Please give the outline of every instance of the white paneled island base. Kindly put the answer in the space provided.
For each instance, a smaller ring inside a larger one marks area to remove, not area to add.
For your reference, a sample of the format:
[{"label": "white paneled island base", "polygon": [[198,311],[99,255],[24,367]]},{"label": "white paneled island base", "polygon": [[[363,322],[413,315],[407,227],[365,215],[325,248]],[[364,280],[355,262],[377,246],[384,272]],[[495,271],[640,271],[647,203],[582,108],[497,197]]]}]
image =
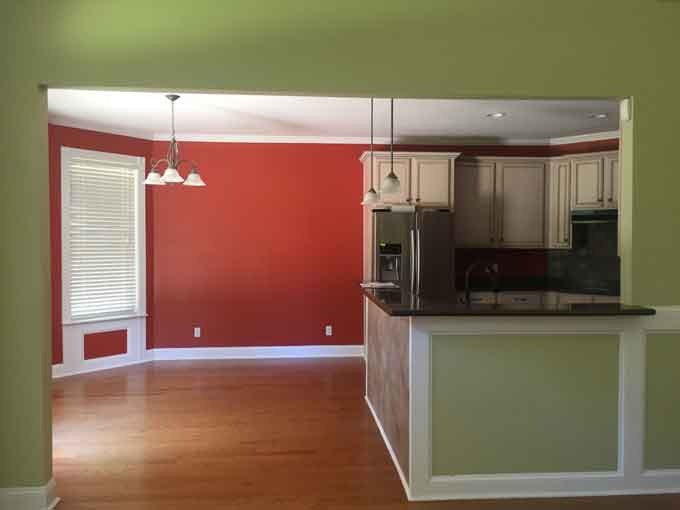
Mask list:
[{"label": "white paneled island base", "polygon": [[675,368],[680,355],[680,309],[658,309],[655,316],[393,316],[365,297],[366,345],[366,398],[410,500],[433,500],[663,493],[680,491],[680,372]]}]

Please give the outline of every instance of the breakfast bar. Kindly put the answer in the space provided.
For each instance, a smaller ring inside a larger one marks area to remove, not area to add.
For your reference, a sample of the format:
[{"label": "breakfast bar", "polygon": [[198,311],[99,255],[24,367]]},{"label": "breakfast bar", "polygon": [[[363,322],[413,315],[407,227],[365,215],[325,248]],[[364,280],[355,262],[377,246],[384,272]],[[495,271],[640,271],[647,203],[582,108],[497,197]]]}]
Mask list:
[{"label": "breakfast bar", "polygon": [[366,354],[366,399],[410,500],[561,496],[661,492],[680,487],[680,471],[671,469],[680,456],[677,434],[663,427],[668,420],[669,396],[662,385],[667,367],[662,358],[664,353],[677,352],[679,335],[666,333],[680,329],[678,313],[615,303],[483,305],[461,303],[459,299],[423,299],[400,289],[364,289]]}]

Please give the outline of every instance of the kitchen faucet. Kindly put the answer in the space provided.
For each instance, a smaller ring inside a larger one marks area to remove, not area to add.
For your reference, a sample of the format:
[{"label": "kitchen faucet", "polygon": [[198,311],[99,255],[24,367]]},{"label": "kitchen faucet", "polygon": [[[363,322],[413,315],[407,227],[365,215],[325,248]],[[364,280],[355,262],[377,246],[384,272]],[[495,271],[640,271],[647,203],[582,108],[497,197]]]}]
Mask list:
[{"label": "kitchen faucet", "polygon": [[470,277],[474,269],[483,264],[484,264],[484,272],[490,275],[493,283],[493,292],[500,292],[499,277],[499,267],[498,263],[486,264],[478,261],[469,265],[465,272],[465,302],[469,307],[472,303],[471,300],[470,281]]}]

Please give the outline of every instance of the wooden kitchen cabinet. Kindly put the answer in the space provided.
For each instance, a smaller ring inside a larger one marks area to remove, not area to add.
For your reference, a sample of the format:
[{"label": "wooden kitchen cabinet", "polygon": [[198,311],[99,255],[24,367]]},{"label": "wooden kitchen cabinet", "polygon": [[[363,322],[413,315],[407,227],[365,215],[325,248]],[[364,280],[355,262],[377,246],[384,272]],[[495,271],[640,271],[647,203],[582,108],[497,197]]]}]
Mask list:
[{"label": "wooden kitchen cabinet", "polygon": [[495,208],[497,220],[497,242],[499,247],[510,248],[543,248],[545,244],[545,229],[544,225],[545,207],[545,165],[542,160],[510,161],[505,160],[496,164]]},{"label": "wooden kitchen cabinet", "polygon": [[[400,192],[391,194],[381,193],[380,188],[382,182],[389,173],[391,168],[390,153],[386,151],[375,151],[374,156],[374,168],[373,185],[380,197],[381,204],[405,204],[418,205],[426,207],[441,207],[454,208],[454,189],[455,161],[459,153],[444,152],[440,153],[430,152],[406,152],[400,151],[394,153],[394,171],[401,183]],[[370,172],[370,152],[364,152],[360,158],[364,167],[364,176]]]},{"label": "wooden kitchen cabinet", "polygon": [[455,240],[457,246],[466,247],[528,248],[543,248],[545,244],[544,212],[545,184],[545,160],[492,159],[476,158],[472,160],[459,161],[456,165],[455,184]]},{"label": "wooden kitchen cabinet", "polygon": [[618,154],[614,152],[575,157],[571,161],[571,209],[585,209],[618,208],[619,175]]},{"label": "wooden kitchen cabinet", "polygon": [[457,162],[455,170],[455,179],[454,200],[456,205],[454,218],[455,232],[455,242],[457,247],[488,247],[496,245],[494,207],[495,163],[475,160]]},{"label": "wooden kitchen cabinet", "polygon": [[454,159],[438,157],[419,157],[412,160],[411,175],[411,195],[416,205],[454,208]]},{"label": "wooden kitchen cabinet", "polygon": [[609,154],[604,157],[604,201],[604,207],[609,208],[618,208],[619,202],[619,183],[620,179],[619,162],[618,154]]},{"label": "wooden kitchen cabinet", "polygon": [[547,218],[548,228],[548,248],[557,249],[567,249],[571,247],[571,205],[570,201],[571,183],[570,160],[565,158],[551,160],[550,164],[549,175]]}]

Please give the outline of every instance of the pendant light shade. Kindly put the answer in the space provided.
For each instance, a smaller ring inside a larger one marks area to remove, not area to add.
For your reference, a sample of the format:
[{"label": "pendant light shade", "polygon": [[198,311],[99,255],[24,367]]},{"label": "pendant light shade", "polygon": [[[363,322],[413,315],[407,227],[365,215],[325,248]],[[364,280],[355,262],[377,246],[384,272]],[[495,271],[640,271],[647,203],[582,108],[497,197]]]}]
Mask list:
[{"label": "pendant light shade", "polygon": [[196,186],[194,187],[206,186],[205,182],[202,179],[197,169],[193,168],[182,185],[189,186]]},{"label": "pendant light shade", "polygon": [[149,173],[144,182],[147,185],[157,186],[161,185],[161,186],[166,184],[162,179],[160,173],[154,169]]},{"label": "pendant light shade", "polygon": [[390,172],[383,180],[381,184],[381,193],[392,194],[398,193],[401,189],[401,184],[397,176],[394,172],[394,99],[390,98],[390,130],[391,134],[390,143]]},{"label": "pendant light shade", "polygon": [[179,173],[176,168],[172,167],[168,167],[164,172],[161,180],[165,183],[182,183],[184,180]]},{"label": "pendant light shade", "polygon": [[401,186],[400,181],[392,169],[389,174],[384,178],[381,184],[381,190],[383,193],[392,194],[400,192]]},{"label": "pendant light shade", "polygon": [[365,194],[363,198],[362,205],[373,205],[378,203],[379,201],[378,195],[374,188],[372,186]]}]

